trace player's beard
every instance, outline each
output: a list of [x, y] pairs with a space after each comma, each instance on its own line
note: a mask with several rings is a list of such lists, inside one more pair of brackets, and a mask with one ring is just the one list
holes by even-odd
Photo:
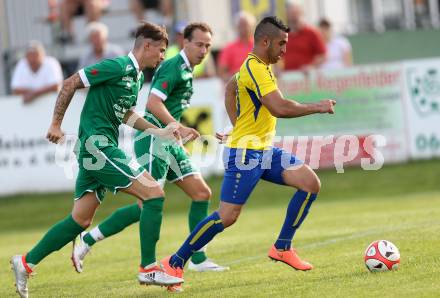
[[269, 42], [268, 53], [269, 63], [272, 64], [274, 64], [278, 62], [279, 58], [277, 58], [281, 55], [274, 53], [277, 51], [273, 48], [272, 43], [272, 41]]

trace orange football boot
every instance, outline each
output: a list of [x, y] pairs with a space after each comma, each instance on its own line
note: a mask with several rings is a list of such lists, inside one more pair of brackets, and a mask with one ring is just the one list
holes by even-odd
[[[161, 260], [161, 264], [162, 268], [167, 274], [175, 277], [180, 278], [183, 280], [183, 269], [176, 267], [178, 268], [171, 267], [169, 262], [171, 257], [172, 256], [168, 256]], [[183, 291], [182, 282], [178, 284], [172, 285], [167, 287], [168, 292], [181, 292]]]
[[284, 263], [288, 265], [297, 270], [300, 270], [305, 271], [313, 269], [313, 266], [309, 263], [300, 259], [295, 250], [291, 248], [290, 250], [282, 251], [280, 251], [273, 245], [269, 251], [268, 256], [268, 257], [274, 261], [279, 261]]

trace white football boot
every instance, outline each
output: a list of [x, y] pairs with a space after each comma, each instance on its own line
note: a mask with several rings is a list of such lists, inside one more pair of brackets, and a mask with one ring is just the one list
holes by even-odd
[[153, 285], [166, 286], [170, 286], [182, 283], [184, 280], [181, 278], [172, 276], [166, 273], [163, 269], [158, 266], [154, 266], [154, 267], [149, 269], [145, 269], [141, 267], [138, 274], [138, 280], [141, 285]]
[[32, 273], [31, 269], [29, 267], [27, 270], [23, 262], [23, 260], [24, 256], [20, 255], [16, 255], [11, 258], [10, 262], [12, 266], [12, 270], [14, 271], [15, 279], [16, 292], [18, 293], [21, 298], [28, 298], [28, 290], [27, 283], [29, 278]]
[[206, 259], [205, 261], [199, 264], [194, 264], [191, 260], [188, 265], [188, 269], [192, 271], [203, 272], [213, 271], [216, 272], [226, 271], [230, 269], [230, 268], [226, 266], [222, 266], [217, 264], [210, 259]]
[[80, 233], [78, 241], [77, 242], [75, 238], [73, 241], [73, 248], [71, 258], [74, 267], [76, 271], [76, 272], [81, 273], [83, 270], [83, 262], [86, 255], [90, 252], [91, 248], [88, 244], [83, 241], [83, 237], [87, 232], [85, 231], [81, 233]]

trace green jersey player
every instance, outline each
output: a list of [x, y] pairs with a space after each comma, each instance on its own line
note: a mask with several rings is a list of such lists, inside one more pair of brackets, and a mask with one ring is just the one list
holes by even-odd
[[183, 280], [169, 276], [158, 267], [147, 271], [143, 265], [147, 265], [147, 245], [144, 243], [149, 241], [149, 229], [153, 224], [150, 220], [151, 214], [156, 212], [156, 201], [164, 198], [164, 193], [158, 182], [134, 159], [129, 158], [118, 146], [118, 126], [124, 123], [147, 134], [152, 134], [169, 140], [178, 136], [177, 127], [174, 123], [164, 128], [158, 128], [135, 113], [132, 108], [136, 105], [137, 95], [144, 81], [142, 69], [157, 66], [164, 58], [164, 54], [168, 41], [167, 33], [162, 27], [149, 23], [144, 23], [137, 30], [135, 43], [132, 51], [126, 56], [105, 60], [97, 64], [87, 67], [65, 80], [56, 102], [53, 119], [46, 137], [52, 142], [57, 143], [63, 138], [61, 124], [66, 110], [76, 90], [86, 87], [90, 87], [82, 110], [79, 128], [79, 145], [75, 151], [80, 166], [75, 188], [75, 198], [72, 213], [49, 229], [42, 239], [25, 255], [15, 255], [11, 260], [16, 282], [17, 291], [21, 297], [28, 297], [27, 281], [35, 266], [44, 258], [53, 252], [60, 249], [73, 240], [90, 225], [106, 189], [116, 192], [120, 190], [136, 197], [142, 207], [140, 214], [141, 267], [137, 276], [140, 283], [159, 285], [175, 285]]
[[[183, 112], [189, 105], [193, 90], [192, 82], [193, 78], [193, 67], [201, 62], [208, 53], [211, 45], [212, 32], [208, 25], [203, 23], [192, 23], [187, 26], [184, 31], [185, 44], [180, 54], [162, 63], [157, 70], [153, 78], [145, 114], [145, 119], [159, 127], [166, 127], [168, 123], [180, 122]], [[159, 137], [137, 133], [135, 144], [135, 152], [139, 163], [163, 186], [166, 180], [175, 183], [193, 200], [189, 211], [189, 224], [190, 232], [207, 214], [211, 190], [189, 158], [184, 148], [177, 144], [167, 144]], [[98, 241], [104, 239], [121, 231], [126, 227], [138, 221], [141, 210], [136, 203], [119, 209], [108, 218], [88, 233], [82, 235], [79, 242], [74, 248], [72, 259], [75, 267], [78, 272], [82, 271], [83, 260], [92, 246]], [[157, 212], [153, 215], [156, 226], [150, 230], [149, 255], [147, 268], [156, 268], [156, 262], [155, 247], [159, 237], [162, 214], [163, 199], [156, 199]], [[222, 271], [228, 269], [215, 263], [207, 258], [203, 249], [194, 254], [188, 268], [197, 271]], [[196, 130], [179, 124], [178, 132], [185, 139], [191, 139], [200, 135]], [[182, 287], [174, 286], [168, 289], [174, 291], [179, 291]]]

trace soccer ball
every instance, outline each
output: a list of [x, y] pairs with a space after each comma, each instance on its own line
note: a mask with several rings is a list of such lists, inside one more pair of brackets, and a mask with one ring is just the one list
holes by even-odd
[[395, 270], [399, 267], [400, 261], [400, 254], [398, 248], [394, 244], [389, 241], [385, 240], [378, 240], [371, 243], [366, 249], [364, 258], [366, 266], [370, 272], [377, 272]]

